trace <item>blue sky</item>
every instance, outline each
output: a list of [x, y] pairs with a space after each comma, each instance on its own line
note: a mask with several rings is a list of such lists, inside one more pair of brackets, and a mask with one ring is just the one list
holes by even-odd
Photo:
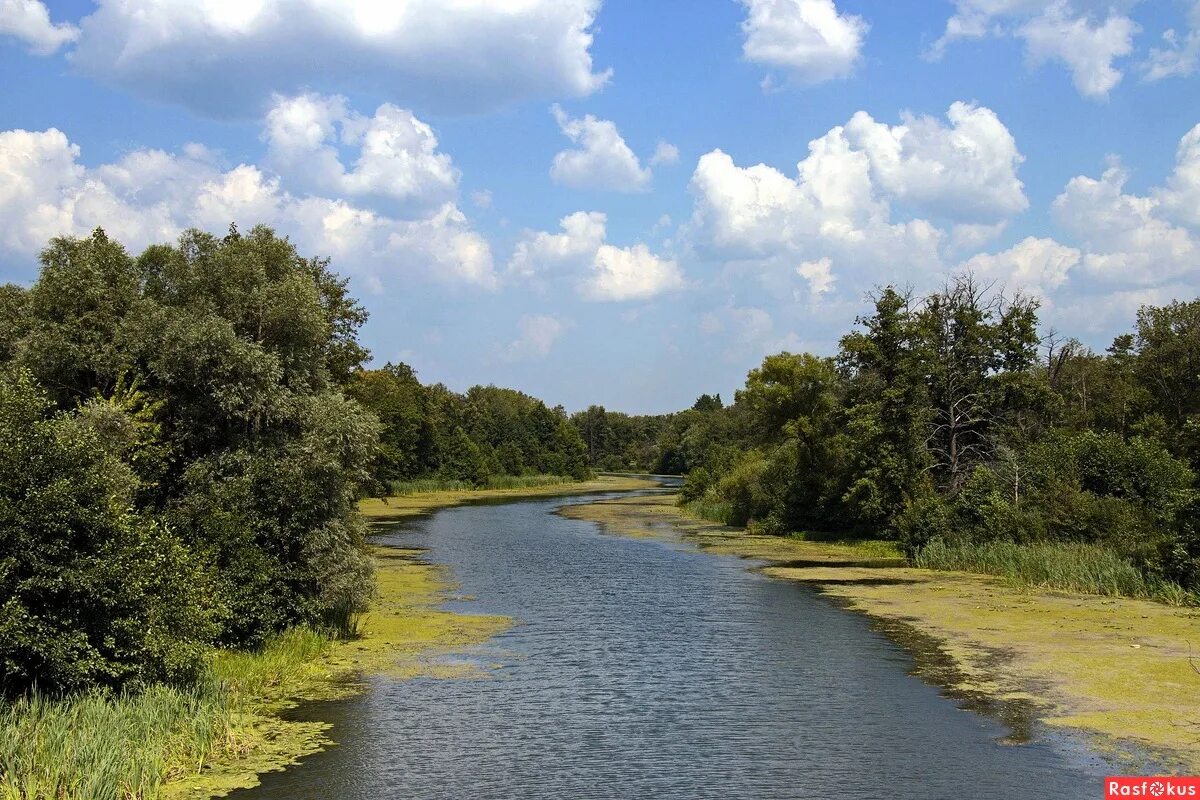
[[1200, 249], [1200, 3], [1195, 0], [962, 0], [916, 3], [857, 0], [407, 0], [102, 0], [98, 2], [0, 1], [0, 280], [29, 283], [46, 238], [104, 227], [135, 250], [191, 227], [272, 224], [308, 253], [330, 255], [373, 315], [363, 334], [378, 361], [407, 360], [426, 381], [511, 385], [574, 411], [594, 402], [635, 413], [683, 408], [702, 392], [731, 393], [763, 355], [784, 349], [832, 353], [873, 287], [895, 281], [923, 292], [962, 268], [1042, 299], [1044, 324], [1099, 348], [1130, 326], [1139, 305], [1195, 297]]

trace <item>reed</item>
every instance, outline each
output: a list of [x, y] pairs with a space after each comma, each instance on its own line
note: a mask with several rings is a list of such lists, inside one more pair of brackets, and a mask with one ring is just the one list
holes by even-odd
[[97, 692], [53, 700], [37, 693], [0, 706], [0, 797], [4, 800], [147, 800], [160, 797], [167, 781], [198, 773], [213, 759], [229, 760], [245, 754], [255, 747], [250, 729], [257, 715], [262, 714], [300, 682], [330, 645], [328, 637], [308, 629], [297, 629], [281, 635], [257, 653], [217, 652], [203, 680], [193, 687], [152, 686], [140, 692], [119, 695]]
[[1058, 589], [1089, 594], [1154, 599], [1178, 606], [1190, 602], [1189, 594], [1179, 586], [1147, 576], [1133, 564], [1110, 549], [1096, 545], [1077, 543], [1018, 544], [1004, 541], [981, 543], [950, 543], [935, 539], [919, 551], [913, 560], [914, 566], [928, 569], [962, 571], [1000, 576], [1017, 586]]

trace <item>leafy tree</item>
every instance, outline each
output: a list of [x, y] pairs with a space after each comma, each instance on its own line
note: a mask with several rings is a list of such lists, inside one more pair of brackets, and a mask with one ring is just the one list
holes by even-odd
[[102, 410], [84, 415], [57, 413], [26, 372], [0, 373], [0, 595], [0, 686], [9, 697], [34, 686], [57, 695], [99, 685], [120, 689], [160, 680], [188, 680], [198, 672], [207, 644], [216, 636], [210, 577], [167, 526], [133, 507], [137, 478], [119, 456], [128, 444], [118, 434], [127, 426], [104, 422]]

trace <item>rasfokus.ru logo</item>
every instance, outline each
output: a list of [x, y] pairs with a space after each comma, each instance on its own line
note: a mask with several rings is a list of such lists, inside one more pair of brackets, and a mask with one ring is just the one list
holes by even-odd
[[1116, 798], [1195, 798], [1200, 799], [1200, 777], [1162, 776], [1149, 777], [1111, 776], [1105, 779], [1105, 800], [1112, 800]]

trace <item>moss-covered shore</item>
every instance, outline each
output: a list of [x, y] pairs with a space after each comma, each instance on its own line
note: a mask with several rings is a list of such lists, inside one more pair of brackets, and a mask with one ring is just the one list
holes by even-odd
[[[323, 723], [284, 720], [279, 714], [302, 702], [341, 698], [361, 690], [360, 677], [376, 673], [400, 679], [422, 676], [459, 677], [465, 667], [451, 659], [438, 658], [477, 644], [504, 630], [512, 621], [501, 617], [452, 613], [440, 608], [454, 587], [453, 577], [444, 567], [421, 560], [421, 551], [375, 546], [377, 596], [370, 611], [359, 622], [360, 635], [352, 640], [332, 642], [310, 661], [256, 686], [251, 712], [242, 714], [231, 734], [239, 745], [220, 753], [200, 771], [189, 771], [167, 784], [164, 795], [174, 798], [209, 798], [258, 783], [258, 774], [286, 767], [331, 744]], [[654, 488], [657, 482], [631, 477], [600, 477], [589, 481], [525, 488], [440, 491], [363, 500], [359, 510], [370, 522], [381, 523], [427, 514], [443, 508], [474, 502], [513, 502], [518, 500]]]
[[1193, 655], [1200, 657], [1200, 612], [1147, 601], [1015, 588], [993, 577], [909, 568], [889, 544], [877, 542], [829, 543], [750, 535], [733, 528], [690, 518], [675, 505], [675, 496], [621, 498], [565, 508], [560, 513], [573, 518], [592, 520], [621, 535], [682, 537], [709, 551], [762, 561], [766, 575], [809, 584], [828, 596], [879, 621], [884, 631], [915, 650], [918, 671], [969, 703], [993, 708], [1020, 729], [1027, 714], [1049, 727], [1081, 731], [1120, 760], [1150, 757], [1168, 770], [1193, 773], [1200, 771], [1200, 678]]
[[439, 509], [469, 503], [515, 501], [548, 497], [594, 494], [612, 491], [629, 491], [659, 487], [657, 482], [640, 478], [619, 476], [600, 476], [591, 480], [537, 487], [501, 489], [454, 490], [427, 492], [381, 498], [372, 498], [361, 501], [359, 505], [360, 512], [370, 521], [383, 522], [427, 514]]

